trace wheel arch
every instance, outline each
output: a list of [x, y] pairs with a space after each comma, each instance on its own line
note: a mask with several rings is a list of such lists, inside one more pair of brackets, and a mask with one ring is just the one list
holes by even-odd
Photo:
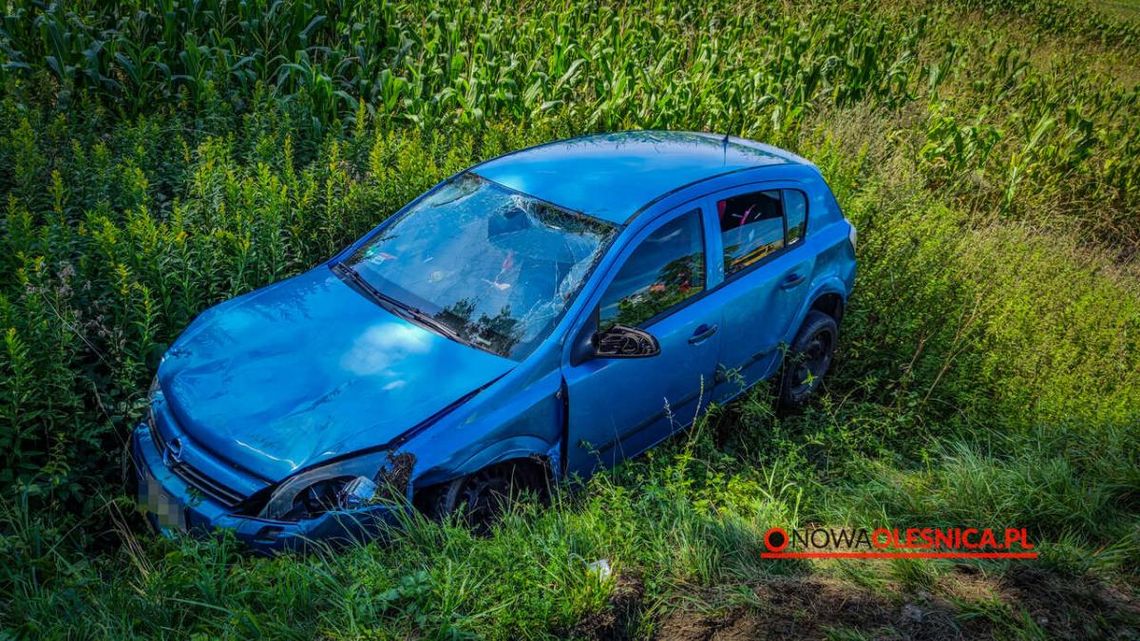
[[544, 477], [553, 483], [557, 477], [559, 442], [552, 445], [537, 437], [531, 436], [515, 436], [497, 442], [481, 450], [456, 467], [444, 469], [440, 468], [426, 471], [414, 481], [413, 494], [476, 472], [491, 467], [502, 465], [516, 465], [539, 469]]
[[796, 317], [788, 329], [789, 333], [786, 342], [790, 344], [803, 325], [808, 314], [815, 309], [832, 316], [836, 321], [837, 325], [841, 323], [842, 317], [846, 310], [848, 296], [845, 284], [837, 275], [832, 275], [815, 284], [810, 294], [806, 296]]
[[837, 324], [841, 322], [845, 311], [846, 301], [843, 295], [836, 291], [827, 291], [819, 292], [812, 301], [804, 315], [806, 318], [806, 313], [814, 310], [822, 312], [830, 316], [835, 320]]

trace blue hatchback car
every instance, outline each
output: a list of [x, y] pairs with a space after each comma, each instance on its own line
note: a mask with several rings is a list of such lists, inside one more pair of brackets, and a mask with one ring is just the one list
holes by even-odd
[[162, 530], [233, 529], [238, 538], [260, 551], [296, 548], [309, 541], [368, 537], [413, 505], [433, 516], [464, 513], [478, 523], [494, 514], [513, 493], [526, 487], [542, 493], [549, 483], [571, 475], [587, 476], [646, 450], [687, 425], [711, 402], [726, 402], [760, 381], [778, 375], [781, 402], [802, 404], [828, 369], [855, 273], [855, 234], [817, 168], [791, 153], [743, 139], [698, 133], [643, 131], [589, 136], [532, 147], [485, 162], [440, 183], [336, 256], [311, 271], [217, 305], [201, 314], [168, 350], [151, 389], [149, 418], [133, 433], [132, 450], [149, 519]]

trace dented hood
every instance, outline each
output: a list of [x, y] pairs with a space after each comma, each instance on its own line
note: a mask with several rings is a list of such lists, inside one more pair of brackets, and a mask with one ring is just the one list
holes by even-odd
[[459, 343], [393, 315], [350, 288], [324, 266], [219, 305], [202, 314], [170, 348], [159, 369], [159, 383], [181, 430], [215, 455], [268, 481], [278, 481], [298, 470], [339, 455], [388, 442], [509, 370], [514, 362]]

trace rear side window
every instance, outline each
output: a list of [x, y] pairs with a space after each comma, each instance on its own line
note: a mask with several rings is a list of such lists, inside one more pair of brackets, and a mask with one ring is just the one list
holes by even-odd
[[784, 208], [787, 221], [787, 246], [802, 241], [805, 232], [807, 203], [805, 194], [797, 190], [783, 190]]
[[784, 223], [781, 208], [779, 191], [774, 190], [740, 195], [719, 201], [717, 207], [724, 250], [725, 274], [729, 276], [744, 269], [784, 246]]
[[694, 209], [666, 223], [646, 237], [625, 262], [603, 296], [599, 308], [599, 330], [604, 331], [617, 324], [636, 327], [653, 317], [672, 308], [704, 289], [704, 242], [699, 209]]

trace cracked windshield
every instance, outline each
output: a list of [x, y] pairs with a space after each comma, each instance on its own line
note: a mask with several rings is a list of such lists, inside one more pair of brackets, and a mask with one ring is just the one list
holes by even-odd
[[611, 224], [582, 215], [560, 210], [472, 174], [466, 174], [445, 185], [419, 203], [353, 254], [348, 261], [375, 289], [409, 307], [426, 314], [453, 331], [456, 338], [484, 350], [515, 359], [523, 358], [549, 334], [617, 229]]

